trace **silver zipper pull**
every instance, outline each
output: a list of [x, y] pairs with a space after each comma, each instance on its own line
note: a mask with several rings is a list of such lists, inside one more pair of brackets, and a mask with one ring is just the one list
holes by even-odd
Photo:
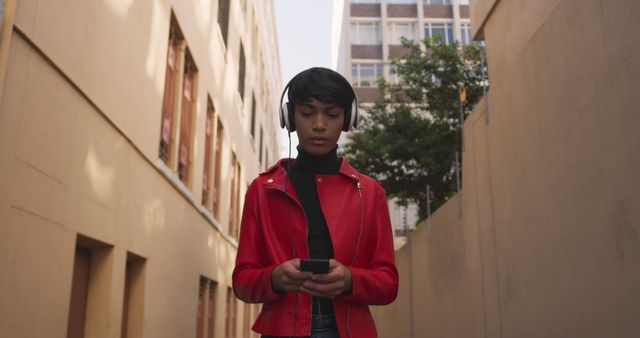
[[356, 180], [356, 185], [358, 189], [361, 189], [361, 183], [359, 179], [356, 175], [352, 174], [351, 176]]

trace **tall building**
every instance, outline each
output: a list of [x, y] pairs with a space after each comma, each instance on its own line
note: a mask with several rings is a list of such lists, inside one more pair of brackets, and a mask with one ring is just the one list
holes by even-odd
[[445, 43], [453, 43], [457, 41], [463, 44], [471, 43], [471, 26], [469, 14], [469, 0], [352, 0], [343, 2], [336, 0], [333, 42], [336, 49], [332, 56], [335, 68], [342, 73], [347, 75], [355, 88], [361, 103], [372, 103], [379, 97], [376, 82], [377, 77], [381, 76], [393, 83], [397, 82], [397, 76], [389, 63], [391, 58], [401, 58], [406, 51], [401, 44], [401, 37], [416, 41], [429, 37], [441, 36]]
[[[376, 78], [381, 77], [392, 83], [398, 83], [398, 77], [389, 61], [393, 58], [400, 59], [407, 52], [401, 44], [401, 36], [418, 42], [426, 37], [434, 38], [439, 35], [446, 44], [455, 43], [468, 44], [472, 41], [469, 8], [469, 0], [352, 0], [334, 2], [333, 47], [332, 60], [334, 68], [347, 76], [356, 91], [360, 104], [366, 107], [376, 101], [379, 97]], [[411, 205], [407, 208], [399, 206], [393, 200], [389, 200], [389, 206], [395, 237], [394, 241], [396, 249], [405, 243], [404, 236], [407, 229], [412, 230], [418, 218], [416, 205]], [[339, 141], [342, 146], [346, 141], [346, 136]]]
[[244, 193], [251, 179], [279, 156], [276, 113], [281, 83], [272, 1], [255, 0], [159, 1], [96, 1], [0, 0], [0, 279], [0, 337], [251, 337], [250, 326], [259, 308], [237, 301], [231, 289], [231, 275], [234, 264]]

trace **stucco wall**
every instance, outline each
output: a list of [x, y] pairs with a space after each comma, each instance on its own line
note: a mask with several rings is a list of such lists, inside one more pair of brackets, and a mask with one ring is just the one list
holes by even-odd
[[[640, 214], [640, 137], [638, 133], [640, 97], [634, 93], [640, 82], [640, 64], [635, 60], [640, 52], [640, 35], [634, 34], [640, 12], [640, 3], [633, 1], [580, 1], [576, 0], [532, 1], [500, 0], [488, 14], [483, 32], [486, 40], [491, 88], [488, 97], [489, 112], [484, 112], [484, 101], [478, 104], [465, 123], [465, 148], [463, 160], [462, 220], [452, 220], [449, 215], [457, 202], [455, 198], [432, 216], [432, 234], [428, 236], [425, 223], [412, 235], [414, 271], [414, 337], [635, 337], [640, 328]], [[392, 307], [376, 309], [376, 318], [382, 337], [397, 337], [393, 328], [407, 326], [408, 300], [401, 297]], [[403, 279], [407, 279], [406, 252], [399, 252], [398, 260]], [[429, 267], [444, 265], [450, 270], [437, 271]], [[492, 1], [478, 1], [476, 11]], [[416, 257], [424, 261], [424, 267], [415, 267]], [[458, 275], [449, 273], [461, 265]]]

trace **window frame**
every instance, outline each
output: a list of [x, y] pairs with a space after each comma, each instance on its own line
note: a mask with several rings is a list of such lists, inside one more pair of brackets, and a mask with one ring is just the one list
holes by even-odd
[[[417, 41], [419, 40], [419, 36], [418, 27], [419, 23], [416, 19], [404, 20], [400, 20], [394, 19], [387, 22], [388, 44], [391, 45], [401, 45], [401, 37], [404, 37], [410, 40]], [[410, 37], [405, 35], [399, 35], [395, 28], [401, 25], [408, 25], [414, 36]]]
[[[351, 44], [354, 45], [378, 45], [382, 44], [381, 20], [351, 20], [350, 24]], [[367, 26], [371, 26], [374, 35], [369, 39], [363, 39], [361, 34], [363, 26]]]
[[[354, 60], [351, 63], [351, 82], [354, 87], [365, 88], [377, 88], [377, 78], [381, 76], [384, 77], [384, 65], [382, 61], [370, 62], [361, 62]], [[374, 74], [370, 84], [366, 85], [367, 86], [362, 85], [363, 81], [361, 73], [362, 71], [362, 66], [371, 66]], [[354, 67], [356, 67], [356, 72], [354, 75]]]
[[444, 34], [442, 37], [443, 42], [448, 45], [455, 44], [456, 40], [455, 35], [455, 28], [454, 21], [450, 19], [434, 20], [436, 19], [430, 19], [425, 21], [423, 28], [424, 36], [432, 39], [434, 38], [433, 31], [433, 25], [444, 25]]

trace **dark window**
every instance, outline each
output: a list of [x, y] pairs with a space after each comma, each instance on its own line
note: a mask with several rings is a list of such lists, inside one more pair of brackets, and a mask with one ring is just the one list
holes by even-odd
[[231, 182], [230, 197], [230, 214], [229, 233], [232, 237], [237, 238], [239, 233], [240, 209], [239, 203], [240, 199], [240, 192], [241, 170], [239, 162], [238, 162], [235, 154], [232, 154], [231, 171], [230, 184]]
[[162, 116], [159, 156], [172, 170], [176, 170], [180, 179], [186, 184], [190, 184], [193, 141], [193, 118], [196, 99], [195, 94], [195, 86], [197, 82], [197, 68], [184, 38], [175, 17], [171, 15], [171, 20], [167, 58]]
[[221, 163], [222, 155], [223, 139], [224, 129], [218, 117], [216, 125], [216, 135], [215, 137], [216, 141], [214, 146], [215, 148], [214, 171], [214, 178], [212, 195], [213, 205], [213, 212], [215, 217], [219, 220], [220, 204], [221, 199], [220, 195], [221, 177]]
[[230, 338], [236, 338], [236, 299], [231, 288], [227, 288], [226, 303], [227, 308], [226, 317], [225, 333], [225, 337]]
[[255, 92], [252, 96], [251, 115], [251, 122], [250, 131], [252, 138], [255, 138], [255, 132], [256, 112], [256, 103]]
[[218, 0], [218, 21], [225, 45], [227, 45], [228, 37], [228, 33], [229, 11], [230, 7], [229, 0]]
[[207, 331], [208, 333], [207, 338], [214, 338], [215, 334], [215, 323], [216, 305], [217, 287], [217, 283], [213, 281], [209, 281], [209, 293], [208, 308]]
[[204, 338], [205, 328], [206, 308], [208, 279], [201, 277], [200, 280], [198, 295], [198, 301], [197, 318], [196, 338]]
[[238, 86], [238, 90], [244, 102], [245, 80], [245, 74], [246, 60], [245, 55], [244, 48], [242, 43], [240, 43], [240, 50], [239, 69]]
[[80, 338], [84, 337], [84, 331], [86, 316], [86, 308], [89, 283], [89, 276], [91, 260], [91, 251], [77, 246], [75, 255], [71, 291], [71, 296], [68, 321], [67, 334], [67, 338]]
[[261, 125], [260, 130], [259, 147], [259, 164], [262, 165], [263, 155], [263, 129]]
[[171, 156], [171, 148], [173, 145], [173, 139], [174, 111], [176, 103], [176, 99], [178, 94], [177, 87], [179, 87], [176, 82], [178, 78], [178, 56], [180, 52], [180, 47], [184, 39], [176, 20], [172, 14], [171, 18], [169, 39], [167, 57], [162, 116], [161, 137], [159, 153], [159, 157], [168, 164]]
[[243, 319], [243, 333], [244, 337], [250, 337], [251, 333], [251, 304], [245, 303], [243, 305], [243, 310], [244, 314]]
[[121, 334], [122, 338], [135, 337], [139, 337], [142, 329], [143, 307], [144, 301], [143, 297], [144, 293], [144, 275], [143, 270], [146, 259], [138, 256], [131, 253], [127, 253], [127, 258], [125, 274], [125, 278]]
[[178, 176], [183, 182], [188, 183], [190, 176], [190, 169], [192, 160], [192, 156], [191, 152], [192, 148], [193, 113], [195, 98], [195, 81], [197, 69], [188, 49], [187, 48], [185, 55], [184, 75], [183, 79], [182, 96], [181, 123], [179, 146], [178, 171]]
[[[112, 264], [110, 264], [112, 256], [112, 246], [102, 242], [77, 234], [70, 290], [69, 309], [67, 323], [67, 338], [80, 338], [85, 337], [85, 323], [94, 321], [101, 317], [104, 313], [94, 307], [86, 307], [91, 300], [95, 301], [102, 298], [108, 291], [109, 282], [112, 274]], [[111, 304], [103, 304], [108, 307]], [[132, 288], [131, 293], [135, 292]]]
[[213, 155], [213, 146], [215, 109], [214, 108], [210, 98], [208, 98], [207, 105], [207, 110], [205, 128], [205, 148], [203, 180], [202, 197], [202, 204], [206, 207], [210, 208], [209, 205], [211, 190], [211, 162]]
[[196, 323], [197, 324], [196, 331], [196, 338], [213, 338], [215, 334], [215, 313], [217, 285], [216, 282], [205, 277], [200, 277], [198, 300], [197, 318]]

